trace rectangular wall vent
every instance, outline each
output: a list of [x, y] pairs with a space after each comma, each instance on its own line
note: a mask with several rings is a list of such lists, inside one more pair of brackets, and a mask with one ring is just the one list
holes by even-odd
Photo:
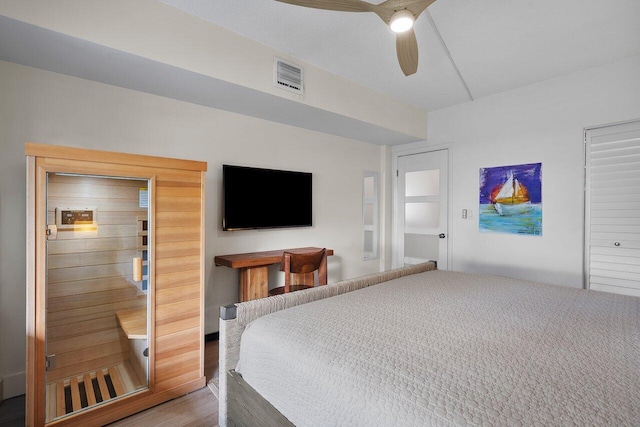
[[300, 94], [303, 94], [303, 69], [297, 65], [283, 60], [276, 57], [274, 60], [274, 85], [289, 91]]

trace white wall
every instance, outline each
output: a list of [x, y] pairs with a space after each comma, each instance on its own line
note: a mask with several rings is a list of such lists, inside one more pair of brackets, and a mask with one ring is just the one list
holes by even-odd
[[[618, 62], [430, 113], [429, 118], [429, 144], [452, 143], [453, 221], [451, 230], [454, 270], [497, 274], [577, 287], [583, 286], [584, 168], [583, 130], [588, 127], [640, 118], [640, 56], [634, 56]], [[478, 227], [479, 168], [542, 162], [543, 233], [541, 237], [486, 233], [480, 233]], [[473, 219], [461, 219], [461, 209], [473, 209]]]
[[[330, 282], [379, 271], [379, 260], [362, 262], [362, 174], [364, 170], [381, 172], [382, 150], [379, 146], [292, 127], [253, 118], [0, 61], [0, 229], [0, 370], [0, 378], [4, 378], [4, 399], [24, 393], [25, 350], [25, 169], [24, 142], [31, 142], [207, 161], [206, 189], [206, 334], [218, 330], [218, 306], [237, 302], [237, 271], [224, 267], [213, 267], [214, 255], [303, 246], [325, 246], [336, 250], [328, 263]], [[221, 168], [223, 163], [313, 172], [314, 208], [314, 224], [312, 228], [255, 231], [221, 232], [220, 202]]]

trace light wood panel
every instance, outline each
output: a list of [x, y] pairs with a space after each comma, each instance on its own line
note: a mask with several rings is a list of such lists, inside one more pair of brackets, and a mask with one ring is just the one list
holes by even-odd
[[[164, 180], [160, 173], [157, 178], [156, 207], [159, 217], [155, 227], [156, 257], [155, 316], [156, 330], [156, 361], [156, 387], [163, 389], [196, 378], [195, 373], [202, 371], [203, 336], [201, 322], [202, 300], [201, 296], [202, 264], [202, 203], [198, 193], [202, 194], [201, 187], [177, 186], [173, 183]], [[184, 343], [197, 343], [197, 346], [185, 346]], [[201, 176], [200, 172], [195, 172], [194, 178]]]
[[[46, 171], [109, 176], [125, 176], [149, 180], [150, 196], [150, 220], [148, 254], [151, 267], [149, 271], [150, 324], [149, 361], [150, 390], [133, 394], [107, 405], [101, 405], [55, 421], [50, 425], [102, 425], [204, 386], [204, 286], [204, 175], [207, 163], [68, 148], [27, 144], [26, 153], [35, 160], [34, 175], [43, 177]], [[77, 190], [77, 200], [58, 201], [62, 207], [73, 207], [80, 197], [86, 198], [84, 207], [98, 208], [98, 227], [95, 231], [75, 232], [59, 232], [64, 236], [49, 245], [49, 253], [52, 257], [51, 311], [46, 323], [62, 354], [82, 353], [82, 357], [95, 357], [99, 346], [113, 346], [113, 354], [98, 359], [103, 366], [113, 365], [117, 357], [124, 358], [122, 348], [117, 349], [115, 336], [107, 331], [113, 326], [108, 319], [109, 313], [137, 307], [139, 298], [127, 299], [132, 264], [125, 259], [138, 249], [137, 226], [126, 222], [138, 216], [137, 201], [137, 188], [119, 180], [113, 187], [103, 186], [94, 191]], [[44, 393], [34, 389], [26, 400], [30, 420], [44, 421]], [[35, 362], [44, 355], [43, 348], [35, 348], [27, 355], [34, 369], [34, 382], [43, 381], [44, 375]], [[69, 193], [73, 177], [60, 178], [58, 188], [51, 193], [52, 197], [62, 198]], [[38, 256], [42, 258], [44, 243], [33, 235], [33, 250], [36, 255], [30, 268], [36, 270]], [[60, 372], [66, 373], [82, 364], [75, 364], [73, 358], [63, 357]], [[30, 220], [35, 229], [55, 214], [52, 210]], [[90, 343], [82, 348], [77, 346], [73, 339], [85, 333]], [[35, 337], [45, 326], [43, 319], [32, 323]], [[35, 303], [28, 313], [35, 316], [42, 308]], [[34, 279], [34, 290], [45, 280], [42, 273], [40, 280]], [[83, 325], [74, 332], [65, 332], [65, 327], [72, 329], [74, 324]], [[113, 292], [115, 299], [108, 301], [106, 292]], [[89, 303], [81, 307], [64, 301]], [[104, 197], [113, 199], [110, 205], [101, 201]], [[109, 282], [115, 277], [119, 278], [111, 288]], [[42, 200], [41, 196], [32, 194], [35, 201]], [[39, 184], [41, 192], [44, 188], [42, 177]], [[117, 251], [115, 256], [108, 255], [108, 251]], [[124, 187], [121, 193], [116, 187]]]
[[113, 250], [107, 251], [85, 252], [78, 253], [72, 257], [66, 256], [69, 254], [57, 254], [49, 255], [48, 260], [50, 269], [57, 269], [73, 267], [83, 267], [105, 265], [116, 263], [127, 263], [138, 254], [138, 251], [131, 249], [122, 249], [118, 248], [115, 252]]
[[200, 304], [200, 298], [195, 299], [185, 300], [179, 302], [175, 302], [160, 304], [156, 305], [156, 325], [164, 324], [190, 317], [198, 316], [198, 308]]
[[179, 169], [189, 170], [206, 171], [207, 167], [206, 162], [180, 159], [174, 159], [152, 156], [111, 152], [110, 151], [92, 150], [70, 147], [58, 146], [27, 142], [25, 145], [25, 155], [28, 156], [67, 160], [71, 159], [79, 161], [80, 163], [89, 162], [94, 162], [98, 159], [109, 164], [126, 165], [147, 165], [163, 169]]
[[[65, 369], [75, 365], [82, 365], [81, 361], [85, 360], [89, 361], [96, 360], [107, 357], [108, 358], [121, 357], [126, 354], [129, 350], [127, 343], [112, 336], [111, 340], [107, 340], [90, 345], [90, 342], [84, 347], [78, 348], [72, 352], [61, 353], [56, 359], [56, 365], [58, 370]], [[88, 368], [75, 371], [77, 372], [84, 372], [92, 369], [90, 362], [85, 363]], [[69, 375], [60, 375], [60, 377], [65, 377]], [[53, 379], [53, 373], [49, 376]], [[103, 362], [100, 366], [104, 366]]]
[[192, 283], [199, 282], [201, 274], [200, 270], [193, 270], [181, 272], [173, 273], [157, 275], [156, 280], [156, 287], [161, 288], [166, 288], [174, 286], [181, 286], [185, 283]]
[[185, 242], [178, 242], [172, 243], [156, 244], [156, 259], [181, 257], [186, 256], [200, 256], [200, 243], [197, 241], [189, 241]]
[[156, 334], [159, 336], [163, 336], [172, 334], [181, 331], [198, 327], [199, 325], [200, 318], [196, 316], [191, 317], [187, 317], [179, 319], [174, 318], [170, 321], [166, 322], [157, 323], [156, 328]]
[[62, 312], [50, 313], [47, 318], [47, 322], [50, 326], [54, 326], [64, 324], [69, 325], [75, 322], [80, 322], [84, 319], [89, 319], [93, 317], [104, 316], [109, 316], [119, 310], [131, 308], [139, 307], [140, 303], [136, 300], [127, 300], [120, 302], [87, 307], [76, 308]]
[[179, 302], [192, 299], [199, 300], [200, 288], [199, 283], [195, 282], [190, 284], [188, 283], [184, 286], [166, 288], [158, 290], [156, 296], [156, 303], [161, 305], [179, 303]]
[[156, 244], [179, 242], [191, 242], [198, 241], [201, 230], [199, 226], [183, 227], [156, 227]]
[[188, 329], [184, 329], [170, 334], [162, 335], [156, 334], [156, 356], [160, 359], [163, 354], [171, 351], [172, 350], [180, 350], [185, 347], [185, 343], [196, 341], [199, 337], [199, 328], [193, 327]]
[[67, 282], [49, 286], [48, 291], [48, 296], [51, 298], [68, 296], [101, 291], [112, 290], [130, 287], [130, 283], [124, 280], [119, 281], [115, 281], [111, 278], [94, 278], [96, 279]]
[[[97, 229], [89, 231], [59, 230], [57, 239], [49, 242], [47, 311], [47, 352], [56, 355], [56, 365], [47, 372], [47, 382], [56, 381], [73, 373], [98, 370], [108, 363], [122, 363], [130, 358], [128, 340], [120, 334], [115, 314], [121, 303], [128, 307], [146, 307], [146, 297], [133, 282], [131, 259], [139, 254], [137, 250], [137, 217], [147, 216], [147, 209], [139, 207], [139, 189], [148, 187], [147, 180], [104, 179], [96, 177], [49, 174], [47, 190], [47, 216], [50, 223], [55, 223], [57, 209], [97, 208], [96, 219]], [[108, 221], [102, 222], [103, 217]]]
[[89, 252], [96, 251], [137, 249], [137, 236], [127, 236], [129, 237], [105, 238], [101, 238], [85, 239], [81, 241], [70, 241], [60, 240], [50, 242], [50, 254], [61, 254], [78, 253], [73, 251]]
[[178, 256], [155, 259], [162, 262], [157, 262], [156, 270], [156, 274], [161, 274], [181, 272], [198, 269], [200, 265], [200, 255], [186, 256]]
[[139, 301], [139, 305], [146, 304], [144, 297], [140, 298], [137, 289], [130, 285], [128, 288], [117, 288], [113, 290], [83, 293], [79, 294], [66, 296], [58, 298], [48, 298], [49, 310], [53, 313], [70, 310], [82, 307], [90, 307], [107, 305], [121, 301]]
[[113, 329], [118, 326], [115, 320], [112, 316], [106, 316], [104, 317], [92, 318], [82, 322], [76, 323], [75, 328], [70, 328], [66, 325], [53, 326], [49, 326], [47, 331], [49, 339], [54, 339], [54, 340], [67, 338], [77, 336], [81, 336], [88, 333], [98, 332]]
[[[63, 378], [78, 374], [78, 372], [84, 372], [91, 369], [92, 364], [86, 363], [80, 363], [67, 366], [66, 368], [59, 369], [52, 375], [47, 374], [47, 378], [48, 384], [55, 381], [58, 381]], [[117, 353], [94, 359], [94, 362], [100, 362], [102, 367], [117, 363], [122, 363], [123, 360], [127, 360], [128, 354], [128, 350], [127, 353]], [[50, 399], [48, 395], [46, 399]]]

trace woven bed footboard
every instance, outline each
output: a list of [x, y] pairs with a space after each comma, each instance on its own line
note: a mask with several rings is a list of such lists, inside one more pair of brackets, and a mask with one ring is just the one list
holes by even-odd
[[219, 341], [219, 426], [227, 427], [227, 372], [235, 369], [239, 360], [241, 336], [246, 326], [254, 320], [265, 315], [299, 305], [357, 290], [408, 275], [436, 269], [436, 264], [433, 260], [425, 263], [389, 270], [310, 289], [238, 303], [220, 308]]

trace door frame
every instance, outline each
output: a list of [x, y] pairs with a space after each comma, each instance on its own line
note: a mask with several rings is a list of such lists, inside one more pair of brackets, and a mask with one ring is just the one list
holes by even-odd
[[632, 124], [636, 123], [640, 125], [640, 118], [630, 120], [599, 125], [590, 126], [583, 128], [583, 149], [584, 183], [584, 190], [583, 207], [584, 211], [583, 242], [583, 289], [590, 289], [590, 238], [591, 216], [590, 206], [591, 194], [590, 151], [588, 145], [588, 138], [589, 132], [596, 131], [602, 129]]
[[447, 237], [446, 241], [447, 251], [447, 259], [448, 269], [453, 269], [453, 246], [451, 237], [453, 234], [453, 219], [451, 206], [453, 193], [452, 172], [453, 143], [435, 144], [428, 144], [425, 140], [413, 143], [405, 144], [392, 147], [392, 156], [391, 171], [392, 183], [391, 187], [392, 195], [391, 224], [391, 267], [394, 268], [400, 267], [397, 262], [398, 244], [398, 232], [397, 234], [398, 220], [397, 214], [398, 208], [398, 157], [447, 150], [447, 177], [448, 181], [447, 188]]

